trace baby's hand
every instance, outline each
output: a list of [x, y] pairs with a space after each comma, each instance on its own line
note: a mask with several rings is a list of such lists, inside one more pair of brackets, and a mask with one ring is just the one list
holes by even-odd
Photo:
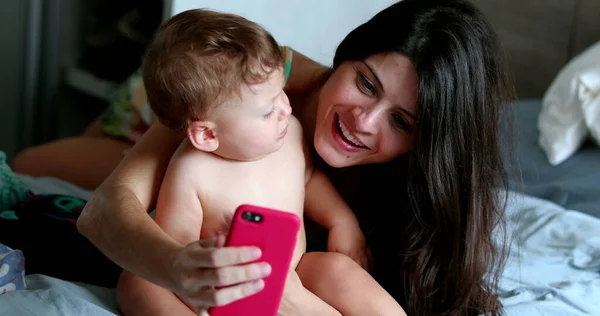
[[367, 246], [365, 238], [357, 222], [347, 222], [349, 223], [340, 224], [332, 227], [329, 232], [328, 243], [328, 251], [332, 252], [336, 252], [347, 255], [365, 269], [368, 270], [370, 263], [370, 252]]

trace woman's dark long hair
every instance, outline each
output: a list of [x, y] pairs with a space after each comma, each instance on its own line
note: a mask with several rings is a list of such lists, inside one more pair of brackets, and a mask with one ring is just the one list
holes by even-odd
[[[512, 93], [504, 66], [503, 53], [493, 30], [479, 10], [466, 0], [404, 0], [390, 6], [350, 33], [339, 46], [335, 54], [333, 70], [344, 61], [361, 60], [378, 53], [396, 52], [406, 56], [415, 64], [419, 79], [419, 115], [413, 150], [396, 161], [383, 166], [356, 167], [363, 172], [360, 202], [358, 215], [363, 223], [375, 256], [375, 267], [388, 271], [378, 279], [399, 301], [409, 315], [475, 315], [487, 312], [497, 315], [502, 312], [495, 291], [505, 256], [503, 242], [497, 248], [493, 233], [503, 221], [504, 200], [498, 190], [509, 188], [504, 167], [501, 140], [502, 123], [508, 117]], [[382, 183], [402, 173], [393, 186]], [[396, 277], [390, 277], [388, 268], [392, 267]], [[374, 194], [362, 194], [366, 190]]]

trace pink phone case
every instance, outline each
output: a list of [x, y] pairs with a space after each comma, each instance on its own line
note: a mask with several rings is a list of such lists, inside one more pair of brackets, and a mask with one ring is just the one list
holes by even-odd
[[271, 265], [272, 271], [270, 275], [264, 279], [265, 285], [264, 289], [258, 293], [224, 306], [215, 307], [210, 310], [210, 316], [276, 316], [281, 300], [285, 283], [296, 244], [301, 222], [296, 214], [250, 205], [241, 205], [236, 211], [232, 223], [226, 246], [258, 246], [262, 252], [262, 257], [256, 262], [267, 262]]

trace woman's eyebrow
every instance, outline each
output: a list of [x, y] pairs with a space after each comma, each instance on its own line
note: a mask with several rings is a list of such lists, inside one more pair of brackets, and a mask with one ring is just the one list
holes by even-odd
[[[375, 79], [377, 85], [378, 85], [382, 92], [386, 93], [385, 92], [383, 85], [380, 80], [379, 77], [373, 67], [364, 60], [360, 62], [366, 66], [372, 74]], [[401, 111], [408, 115], [409, 117], [413, 119], [413, 121], [417, 122], [417, 119], [415, 115], [409, 111], [404, 107], [400, 105], [398, 105]]]

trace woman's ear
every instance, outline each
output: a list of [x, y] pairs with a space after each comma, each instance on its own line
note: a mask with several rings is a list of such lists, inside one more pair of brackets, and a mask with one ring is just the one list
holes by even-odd
[[189, 140], [193, 146], [199, 150], [207, 152], [214, 152], [218, 148], [219, 144], [217, 136], [215, 130], [215, 123], [208, 121], [194, 121], [187, 127], [187, 135]]

